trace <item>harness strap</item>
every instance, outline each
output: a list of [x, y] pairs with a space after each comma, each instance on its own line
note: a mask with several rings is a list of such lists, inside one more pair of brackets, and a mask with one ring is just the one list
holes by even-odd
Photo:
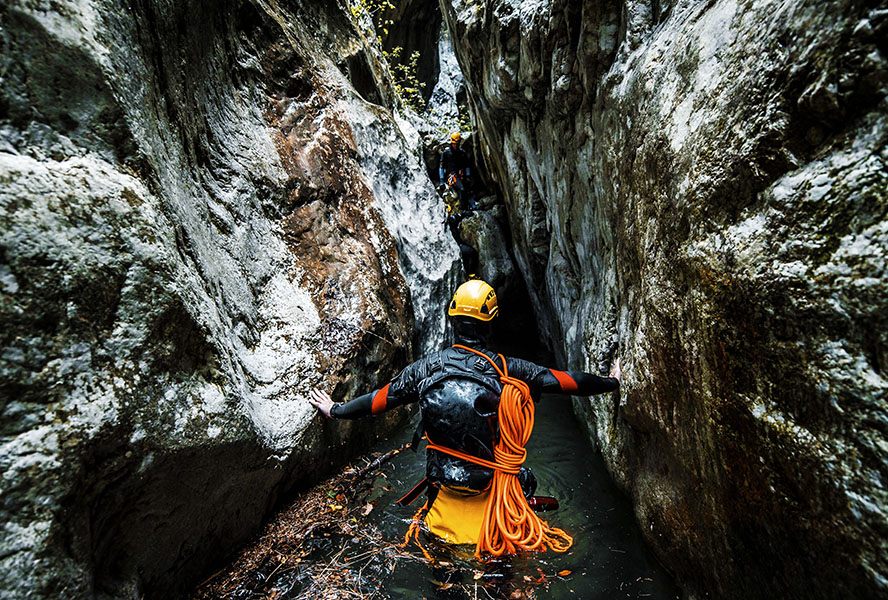
[[407, 506], [417, 499], [429, 485], [428, 479], [424, 478], [411, 490], [396, 502], [399, 506]]
[[418, 447], [420, 443], [424, 433], [424, 425], [421, 418], [420, 419], [415, 430], [410, 447], [413, 452], [417, 452]]
[[525, 461], [522, 459], [518, 465], [507, 465], [496, 462], [490, 461], [444, 446], [434, 443], [431, 439], [427, 437], [428, 441], [426, 448], [440, 452], [474, 464], [494, 470], [516, 475], [520, 472], [521, 464]]
[[506, 360], [502, 354], [497, 355], [503, 363], [503, 369], [500, 369], [492, 359], [487, 355], [479, 351], [464, 345], [459, 344], [455, 344], [451, 347], [468, 351], [486, 359], [492, 366], [501, 378], [508, 375]]

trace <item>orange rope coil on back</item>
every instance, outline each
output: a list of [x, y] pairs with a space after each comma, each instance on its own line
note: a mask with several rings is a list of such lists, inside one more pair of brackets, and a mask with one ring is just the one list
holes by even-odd
[[496, 556], [515, 553], [520, 550], [529, 551], [544, 551], [548, 548], [557, 552], [564, 552], [571, 547], [574, 539], [561, 529], [552, 527], [538, 517], [528, 504], [517, 476], [526, 458], [525, 446], [531, 435], [534, 423], [534, 406], [529, 387], [524, 381], [508, 376], [505, 358], [499, 355], [503, 365], [502, 370], [487, 356], [481, 352], [462, 345], [453, 346], [474, 353], [488, 360], [499, 375], [503, 387], [498, 412], [500, 438], [494, 449], [494, 463], [456, 450], [435, 444], [430, 440], [426, 447], [495, 470], [475, 554], [478, 558], [484, 553]]

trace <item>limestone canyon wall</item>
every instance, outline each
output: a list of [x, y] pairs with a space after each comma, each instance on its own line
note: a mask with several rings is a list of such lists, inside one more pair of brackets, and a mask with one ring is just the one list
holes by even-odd
[[621, 355], [626, 379], [619, 397], [575, 401], [613, 474], [632, 498], [641, 527], [659, 554], [694, 596], [718, 598], [888, 598], [888, 534], [886, 373], [888, 342], [886, 115], [888, 12], [883, 3], [862, 1], [737, 0], [641, 2], [632, 0], [442, 0], [441, 4], [467, 84], [488, 168], [504, 189], [519, 264], [550, 342], [570, 367], [597, 370]]
[[10, 1], [0, 7], [0, 433], [0, 598], [167, 598], [255, 531], [262, 519], [293, 486], [310, 481], [393, 425], [399, 415], [371, 424], [322, 422], [303, 399], [311, 385], [324, 385], [340, 398], [372, 388], [416, 354], [439, 344], [445, 327], [439, 305], [452, 287], [458, 251], [438, 223], [437, 198], [414, 149], [418, 142], [403, 135], [384, 65], [352, 23], [345, 3], [301, 1], [96, 0]]

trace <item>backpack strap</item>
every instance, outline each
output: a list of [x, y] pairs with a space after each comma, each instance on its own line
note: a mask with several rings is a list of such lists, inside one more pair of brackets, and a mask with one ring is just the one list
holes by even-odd
[[430, 486], [427, 478], [423, 478], [417, 485], [395, 503], [403, 507], [410, 504], [424, 491]]
[[423, 422], [421, 418], [420, 418], [417, 424], [410, 447], [413, 452], [417, 452], [418, 447], [423, 436], [425, 431]]
[[[439, 356], [435, 358], [430, 367], [428, 376], [423, 379], [419, 386], [419, 395], [422, 396], [428, 389], [446, 379], [454, 377], [458, 377], [471, 380], [488, 389], [498, 395], [502, 392], [491, 379], [476, 373], [473, 370], [467, 369], [460, 363]], [[491, 360], [482, 353], [466, 348], [486, 358]], [[501, 375], [503, 373], [494, 365], [497, 373]], [[458, 347], [465, 348], [460, 346], [453, 346]]]
[[466, 346], [459, 344], [455, 344], [451, 347], [464, 350], [475, 354], [485, 359], [490, 363], [501, 379], [508, 376], [507, 365], [505, 358], [502, 354], [497, 354], [502, 362], [504, 367], [500, 369], [493, 360], [487, 354]]

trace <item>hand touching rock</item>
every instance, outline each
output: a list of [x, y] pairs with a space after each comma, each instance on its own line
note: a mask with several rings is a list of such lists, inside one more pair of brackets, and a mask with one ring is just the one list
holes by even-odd
[[618, 356], [609, 374], [609, 377], [616, 378], [621, 384], [622, 376], [620, 359]]
[[320, 411], [326, 418], [331, 418], [330, 412], [334, 402], [327, 392], [319, 388], [312, 388], [309, 392], [309, 403]]

